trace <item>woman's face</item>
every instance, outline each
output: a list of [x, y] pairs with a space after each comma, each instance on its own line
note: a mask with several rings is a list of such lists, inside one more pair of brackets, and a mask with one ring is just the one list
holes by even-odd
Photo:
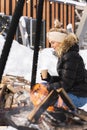
[[50, 41], [51, 46], [55, 51], [60, 47], [61, 43], [60, 42]]

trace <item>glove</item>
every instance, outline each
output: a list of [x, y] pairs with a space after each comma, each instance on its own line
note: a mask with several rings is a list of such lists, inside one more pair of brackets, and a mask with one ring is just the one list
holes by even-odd
[[50, 83], [47, 85], [47, 89], [50, 93], [51, 90], [55, 90], [59, 88], [60, 88], [60, 83], [56, 82], [54, 83]]
[[47, 78], [44, 79], [42, 76], [42, 73], [41, 75], [41, 79], [48, 82], [51, 80], [51, 76], [47, 71]]

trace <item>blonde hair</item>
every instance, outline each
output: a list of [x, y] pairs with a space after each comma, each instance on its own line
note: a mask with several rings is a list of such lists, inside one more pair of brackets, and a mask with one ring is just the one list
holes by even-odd
[[70, 49], [73, 45], [78, 44], [79, 41], [77, 37], [74, 33], [69, 33], [61, 44], [59, 48], [58, 48], [56, 52], [59, 57], [60, 57]]
[[63, 24], [57, 19], [55, 19], [54, 22], [54, 28], [52, 28], [48, 31], [50, 32], [57, 31], [55, 32], [67, 33], [66, 29], [63, 28]]
[[[62, 23], [60, 22], [58, 22], [60, 21], [56, 19], [54, 22], [54, 28], [51, 28], [47, 34], [48, 39], [51, 39], [52, 41], [52, 39], [57, 42], [58, 41], [59, 43], [59, 39], [61, 43], [60, 47], [57, 48], [56, 52], [59, 58], [60, 57], [64, 54], [64, 53], [68, 51], [70, 47], [74, 46], [73, 45], [78, 43], [78, 39], [76, 35], [74, 33], [70, 33], [65, 29], [62, 27]], [[60, 34], [61, 32], [61, 36]]]

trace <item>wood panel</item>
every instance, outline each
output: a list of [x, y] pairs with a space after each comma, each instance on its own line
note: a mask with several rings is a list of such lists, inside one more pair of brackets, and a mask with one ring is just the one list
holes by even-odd
[[59, 18], [60, 22], [64, 23], [64, 19], [63, 21], [64, 16], [63, 12], [64, 8], [63, 6], [65, 5], [61, 3], [60, 6], [60, 20]]
[[33, 0], [33, 18], [36, 18], [37, 6], [37, 0]]
[[1, 11], [1, 0], [0, 1], [0, 13]]
[[75, 29], [75, 6], [72, 6], [71, 10], [72, 8], [72, 23], [71, 21], [73, 28], [74, 31]]
[[71, 5], [68, 5], [68, 23], [71, 23], [71, 19], [72, 15], [71, 13], [72, 9], [71, 11]]
[[27, 16], [30, 17], [30, 0], [27, 0]]
[[1, 0], [1, 8], [0, 12], [3, 13], [5, 13], [4, 8], [4, 0]]
[[27, 3], [25, 2], [23, 10], [23, 15], [26, 16], [26, 7]]
[[13, 0], [12, 3], [12, 15], [14, 12], [15, 7], [16, 5], [16, 0]]
[[6, 1], [6, 13], [5, 11], [6, 15], [9, 15], [9, 1], [10, 0]]
[[46, 17], [46, 10], [45, 12], [46, 6], [46, 2], [44, 0], [43, 11], [43, 19], [47, 18]]
[[[71, 23], [73, 27], [74, 30], [75, 26], [75, 11], [74, 13], [75, 7], [73, 5], [69, 5], [68, 3], [68, 5], [63, 3], [53, 2], [49, 2], [49, 0], [45, 0], [44, 2], [43, 11], [43, 19], [46, 20], [46, 32], [48, 32], [50, 28], [54, 26], [54, 20], [57, 19], [59, 19], [63, 24], [65, 29], [67, 27], [65, 26], [69, 23]], [[38, 4], [38, 0], [26, 0], [24, 7], [23, 14], [24, 16], [33, 17], [31, 18], [36, 18], [37, 8]], [[4, 12], [6, 15], [13, 14], [17, 1], [18, 0], [0, 0], [0, 12]], [[46, 45], [48, 48], [49, 44], [46, 39]], [[12, 5], [9, 4], [12, 3]], [[13, 7], [10, 7], [11, 6]]]
[[68, 5], [64, 4], [64, 13], [63, 11], [64, 17], [64, 21], [63, 19], [64, 23], [64, 28], [66, 28], [67, 22], [67, 6]]
[[[46, 13], [46, 18], [45, 16], [46, 20], [46, 32], [48, 32], [50, 27], [50, 21], [49, 14], [50, 8], [49, 9], [50, 5], [50, 4], [47, 0], [46, 3], [46, 11], [45, 9]], [[49, 47], [49, 44], [46, 38], [46, 47]]]
[[53, 1], [52, 5], [52, 9], [51, 18], [52, 27], [54, 27], [55, 14], [54, 7], [55, 9], [55, 5]]
[[55, 6], [55, 19], [59, 19], [58, 14], [58, 3], [56, 1]]

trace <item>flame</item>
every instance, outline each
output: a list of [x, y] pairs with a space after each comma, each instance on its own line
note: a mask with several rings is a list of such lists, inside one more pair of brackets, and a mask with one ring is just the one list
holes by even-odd
[[54, 106], [49, 106], [47, 109], [47, 111], [55, 111]]
[[39, 105], [42, 100], [44, 100], [44, 98], [48, 95], [48, 91], [46, 87], [47, 86], [45, 86], [42, 84], [38, 84], [40, 83], [36, 84], [33, 88], [33, 89], [30, 94], [30, 98], [32, 102], [34, 105], [35, 106]]
[[[45, 85], [38, 83], [35, 85], [34, 86], [30, 93], [30, 99], [34, 106], [38, 106], [45, 98], [48, 94], [49, 93]], [[54, 108], [54, 106], [49, 106], [47, 109], [47, 111], [55, 111]], [[61, 106], [62, 108], [66, 110], [69, 108], [65, 105]], [[60, 100], [62, 99], [60, 98], [58, 98], [58, 103], [59, 101]], [[60, 97], [60, 96], [59, 95], [59, 97]], [[58, 106], [57, 105], [57, 107], [58, 107]]]

